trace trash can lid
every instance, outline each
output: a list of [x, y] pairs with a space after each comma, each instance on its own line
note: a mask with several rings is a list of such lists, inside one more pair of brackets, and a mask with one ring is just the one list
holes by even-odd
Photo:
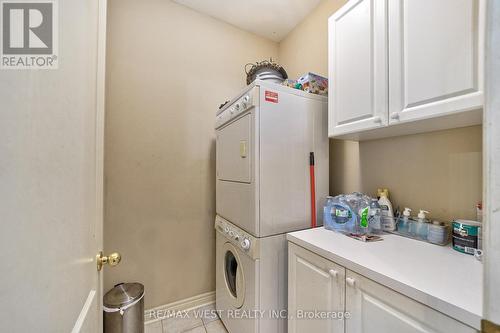
[[142, 296], [144, 292], [144, 286], [139, 283], [125, 283], [117, 285], [106, 293], [103, 300], [104, 306], [110, 308], [120, 308], [124, 306], [133, 302]]

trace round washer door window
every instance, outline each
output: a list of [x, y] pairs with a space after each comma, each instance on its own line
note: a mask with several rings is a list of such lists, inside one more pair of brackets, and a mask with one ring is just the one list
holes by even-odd
[[243, 304], [245, 295], [245, 289], [243, 269], [238, 253], [235, 247], [230, 243], [224, 243], [224, 263], [223, 268], [226, 287], [233, 306], [236, 308], [241, 308]]

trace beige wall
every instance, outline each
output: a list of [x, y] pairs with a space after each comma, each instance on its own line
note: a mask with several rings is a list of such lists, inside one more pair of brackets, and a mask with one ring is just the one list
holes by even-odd
[[[438, 219], [447, 220], [457, 217], [468, 218], [475, 218], [475, 204], [481, 199], [482, 183], [482, 131], [480, 126], [466, 128], [357, 143], [337, 140], [330, 140], [330, 191], [333, 195], [358, 190], [375, 195], [377, 187], [384, 186], [391, 190], [393, 203], [402, 207], [407, 206], [416, 210], [423, 208], [432, 212], [431, 216]], [[345, 3], [345, 0], [324, 0], [317, 8], [280, 43], [279, 60], [292, 77], [297, 77], [306, 72], [310, 71], [327, 76], [327, 18]]]
[[291, 78], [297, 78], [307, 72], [313, 72], [320, 75], [328, 76], [328, 26], [327, 22], [328, 18], [344, 4], [348, 1], [346, 0], [323, 0], [314, 11], [310, 14], [290, 33], [280, 42], [279, 49], [279, 61], [284, 67]]
[[429, 210], [434, 218], [445, 221], [455, 218], [475, 219], [475, 205], [482, 197], [482, 131], [481, 126], [473, 126], [464, 128], [362, 142], [359, 146], [359, 151], [361, 170], [361, 191], [375, 194], [378, 187], [382, 186], [391, 189], [391, 200], [402, 208], [411, 207], [416, 215], [419, 209]]
[[146, 285], [146, 308], [168, 303], [215, 289], [214, 260], [215, 173], [214, 116], [218, 105], [246, 86], [243, 68], [246, 63], [277, 56], [277, 44], [255, 36], [166, 0], [109, 0], [108, 34], [105, 185], [106, 190], [104, 239], [106, 252], [120, 251], [124, 261], [117, 267], [105, 270], [105, 290], [122, 281], [140, 281]]

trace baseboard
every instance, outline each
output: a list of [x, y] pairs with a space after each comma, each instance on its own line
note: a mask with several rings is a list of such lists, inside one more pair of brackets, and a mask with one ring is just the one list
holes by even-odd
[[158, 316], [157, 313], [170, 313], [180, 311], [187, 311], [211, 304], [215, 303], [215, 291], [212, 291], [174, 302], [156, 307], [151, 309], [145, 310], [145, 322], [146, 324], [162, 320], [165, 317]]

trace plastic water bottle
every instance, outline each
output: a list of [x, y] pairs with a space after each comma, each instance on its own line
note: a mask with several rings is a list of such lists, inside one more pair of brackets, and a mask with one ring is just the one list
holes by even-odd
[[356, 215], [350, 206], [348, 202], [348, 197], [341, 195], [334, 198], [335, 217], [336, 219], [334, 229], [340, 232], [352, 232], [356, 219]]
[[355, 219], [355, 215], [348, 204], [344, 195], [340, 195], [335, 197], [327, 197], [323, 208], [324, 220], [324, 225], [326, 229], [333, 230], [339, 232], [349, 232], [352, 228]]
[[334, 213], [335, 211], [334, 206], [334, 202], [333, 197], [327, 195], [323, 209], [323, 219], [325, 228], [330, 230], [334, 230], [335, 221], [335, 217]]
[[368, 234], [369, 232], [369, 213], [371, 198], [363, 194], [358, 194], [358, 216], [359, 224], [358, 229], [360, 233], [364, 234]]
[[373, 198], [375, 199], [371, 199], [369, 211], [369, 233], [371, 233], [376, 234], [381, 233], [382, 229], [381, 220], [381, 208], [379, 204], [377, 199]]
[[369, 206], [365, 206], [365, 207], [360, 209], [359, 212], [359, 232], [363, 234], [368, 234], [369, 232]]

